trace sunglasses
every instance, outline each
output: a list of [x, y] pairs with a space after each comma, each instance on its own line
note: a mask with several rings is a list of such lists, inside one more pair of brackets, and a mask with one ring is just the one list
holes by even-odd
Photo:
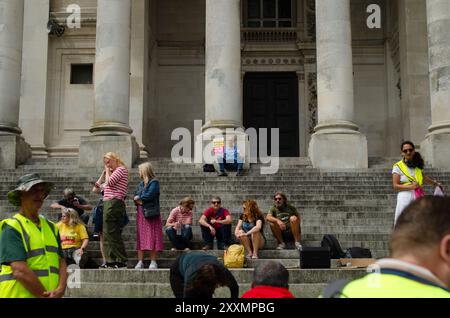
[[273, 200], [278, 201], [282, 201], [284, 199], [280, 198], [276, 198]]
[[411, 153], [415, 151], [416, 150], [411, 148], [409, 149], [405, 149], [401, 152], [406, 153], [410, 153], [411, 151]]
[[221, 204], [221, 201], [213, 201], [210, 203], [215, 204]]

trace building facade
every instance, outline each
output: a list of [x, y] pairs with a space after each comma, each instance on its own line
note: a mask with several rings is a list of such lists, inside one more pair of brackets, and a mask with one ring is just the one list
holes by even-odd
[[[203, 128], [280, 128], [280, 157], [310, 157], [315, 167], [365, 168], [369, 156], [385, 157], [398, 155], [400, 141], [408, 139], [419, 145], [427, 161], [435, 167], [450, 167], [450, 22], [450, 0], [112, 0], [0, 0], [0, 166], [12, 167], [31, 155], [35, 157], [80, 156], [80, 165], [93, 166], [102, 153], [112, 149], [118, 150], [129, 164], [138, 157], [170, 157], [174, 142], [170, 136], [175, 128], [184, 127], [194, 132], [194, 120], [203, 120]], [[58, 32], [58, 26], [65, 26], [64, 32]]]

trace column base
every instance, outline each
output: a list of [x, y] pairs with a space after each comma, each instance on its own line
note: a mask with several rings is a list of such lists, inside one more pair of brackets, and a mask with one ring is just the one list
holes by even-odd
[[128, 168], [131, 168], [135, 162], [139, 157], [139, 146], [136, 141], [134, 136], [87, 136], [81, 137], [79, 152], [79, 168], [99, 168], [103, 167], [103, 155], [111, 151], [117, 153]]
[[19, 165], [26, 162], [31, 156], [31, 149], [29, 145], [25, 141], [23, 137], [16, 135], [0, 135], [0, 169], [15, 169]]
[[339, 134], [335, 134], [317, 133], [312, 136], [309, 147], [309, 155], [314, 168], [325, 169], [361, 169], [368, 168], [368, 158], [367, 139], [362, 133], [352, 131], [354, 132]]
[[424, 160], [434, 168], [450, 168], [450, 134], [431, 134], [421, 143], [421, 147], [420, 151], [424, 158]]

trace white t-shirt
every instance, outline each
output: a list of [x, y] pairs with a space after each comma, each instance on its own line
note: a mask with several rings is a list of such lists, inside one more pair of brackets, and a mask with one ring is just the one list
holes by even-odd
[[[400, 183], [409, 183], [411, 182], [405, 175], [397, 165], [394, 165], [392, 172], [392, 174], [395, 174], [400, 175]], [[407, 167], [409, 175], [414, 178], [415, 178], [415, 168], [413, 168]]]

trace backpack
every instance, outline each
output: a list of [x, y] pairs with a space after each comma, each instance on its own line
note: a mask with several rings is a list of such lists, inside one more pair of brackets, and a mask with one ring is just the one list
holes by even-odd
[[370, 249], [358, 247], [351, 247], [353, 248], [348, 248], [346, 251], [346, 258], [372, 258], [372, 255]]
[[323, 247], [327, 247], [330, 249], [330, 253], [331, 259], [339, 259], [344, 257], [345, 255], [344, 251], [343, 251], [339, 242], [335, 236], [330, 234], [325, 234], [321, 242], [321, 246]]
[[245, 255], [244, 246], [240, 244], [231, 244], [224, 252], [224, 266], [228, 268], [242, 268], [244, 267]]
[[204, 164], [203, 167], [203, 172], [214, 172], [216, 171], [213, 164]]

